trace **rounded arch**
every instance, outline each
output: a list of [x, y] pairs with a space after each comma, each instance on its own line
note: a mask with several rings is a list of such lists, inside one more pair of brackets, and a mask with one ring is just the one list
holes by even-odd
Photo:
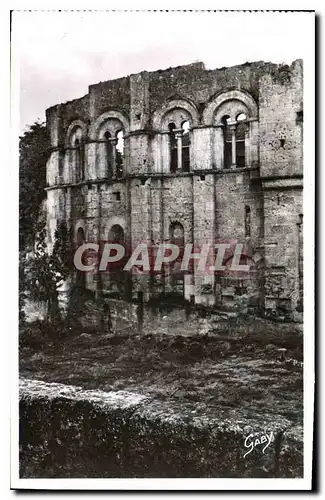
[[119, 133], [122, 132], [124, 135], [124, 126], [122, 122], [118, 119], [116, 118], [111, 118], [106, 120], [98, 127], [96, 138], [98, 140], [107, 140], [107, 134], [109, 135], [111, 139], [117, 139]]
[[130, 128], [128, 119], [120, 112], [111, 110], [113, 111], [108, 111], [99, 116], [95, 121], [90, 127], [89, 132], [89, 136], [90, 140], [94, 140], [98, 139], [98, 135], [101, 128], [104, 123], [110, 119], [114, 119], [119, 121], [123, 126], [119, 128], [123, 128], [125, 133], [128, 133]]
[[124, 233], [124, 237], [126, 234], [126, 221], [122, 217], [114, 216], [113, 215], [106, 223], [103, 227], [103, 231], [102, 236], [104, 240], [107, 240], [109, 234], [113, 226], [120, 226]]
[[72, 143], [71, 145], [71, 140], [75, 132], [79, 129], [80, 129], [80, 134], [78, 134], [78, 139], [80, 140], [81, 138], [85, 139], [87, 135], [87, 125], [82, 120], [78, 119], [70, 123], [65, 136], [65, 147], [69, 147], [74, 145]]
[[192, 125], [197, 126], [199, 123], [199, 113], [195, 105], [187, 100], [181, 99], [172, 100], [167, 102], [160, 108], [153, 113], [152, 124], [154, 129], [160, 129], [163, 119], [166, 114], [174, 109], [179, 109], [184, 110], [191, 116]]
[[122, 226], [118, 224], [113, 224], [111, 227], [107, 236], [108, 241], [117, 243], [122, 244], [125, 242], [125, 232]]
[[[252, 96], [248, 92], [241, 90], [232, 90], [223, 92], [214, 97], [206, 106], [203, 112], [203, 124], [208, 125], [213, 125], [216, 113], [220, 119], [225, 115], [229, 114], [228, 105], [225, 103], [229, 103], [232, 101], [237, 101], [239, 105], [238, 109], [235, 114], [245, 113], [246, 109], [249, 118], [258, 118], [258, 108], [256, 103]], [[224, 109], [220, 110], [222, 105]]]
[[85, 236], [85, 232], [83, 228], [81, 227], [79, 227], [77, 231], [76, 237], [78, 246], [79, 246], [85, 243], [86, 238]]
[[84, 241], [82, 242], [86, 242], [87, 240], [88, 235], [87, 232], [87, 227], [84, 221], [77, 221], [76, 225], [75, 223], [74, 234], [74, 242], [78, 244], [80, 240], [80, 235], [83, 234], [83, 237]]
[[224, 102], [217, 108], [213, 114], [213, 124], [224, 124], [224, 119], [226, 116], [229, 120], [230, 124], [237, 122], [237, 116], [245, 116], [245, 120], [241, 120], [240, 123], [245, 122], [250, 116], [249, 110], [246, 105], [242, 101], [234, 99], [235, 100], [229, 100]]

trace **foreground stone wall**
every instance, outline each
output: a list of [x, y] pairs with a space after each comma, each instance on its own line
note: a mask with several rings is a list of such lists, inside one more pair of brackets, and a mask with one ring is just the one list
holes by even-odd
[[[293, 427], [285, 418], [276, 418], [254, 413], [254, 422], [241, 410], [221, 410], [218, 415], [210, 415], [207, 409], [193, 412], [190, 404], [164, 403], [142, 395], [122, 391], [116, 392], [86, 391], [77, 387], [22, 379], [20, 385], [20, 478], [144, 477], [303, 477], [303, 444], [302, 429], [298, 426]], [[261, 446], [245, 457], [244, 439], [251, 433], [258, 436], [274, 431], [274, 438], [264, 454]]]
[[104, 304], [98, 305], [92, 300], [86, 301], [84, 304], [83, 310], [79, 318], [81, 326], [87, 331], [89, 330], [97, 332], [100, 330], [107, 332], [112, 331], [119, 333], [120, 332], [137, 332], [141, 325], [141, 317], [139, 309], [139, 305], [130, 303], [122, 300], [112, 299], [105, 299]]
[[[158, 338], [162, 335], [175, 335], [182, 337], [209, 336], [210, 338], [221, 339], [234, 342], [239, 346], [247, 343], [254, 342], [258, 345], [266, 346], [272, 344], [282, 347], [302, 349], [303, 341], [303, 325], [298, 322], [286, 322], [281, 324], [277, 321], [261, 318], [251, 315], [247, 317], [247, 303], [243, 300], [235, 304], [231, 312], [217, 312], [212, 308], [207, 308], [205, 304], [199, 306], [191, 307], [187, 304], [184, 308], [181, 304], [177, 306], [159, 301], [155, 303], [135, 303], [106, 297], [99, 304], [92, 300], [86, 300], [80, 310], [78, 317], [80, 331], [91, 333], [96, 336], [102, 334], [112, 334], [123, 337], [144, 334], [152, 335]], [[29, 321], [33, 320], [32, 314]]]

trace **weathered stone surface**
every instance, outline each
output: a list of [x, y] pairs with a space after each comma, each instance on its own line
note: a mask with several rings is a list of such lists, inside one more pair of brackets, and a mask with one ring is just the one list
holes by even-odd
[[300, 425], [298, 425], [285, 430], [281, 438], [281, 444], [280, 451], [278, 459], [278, 468], [283, 471], [284, 474], [289, 477], [295, 469], [295, 471], [301, 478], [303, 475], [304, 442], [303, 435], [303, 427]]
[[[87, 96], [48, 109], [46, 115], [51, 137], [52, 151], [47, 168], [47, 200], [49, 248], [52, 244], [57, 221], [64, 219], [77, 231], [82, 228], [87, 241], [107, 241], [111, 228], [117, 225], [123, 230], [125, 240], [131, 248], [140, 242], [154, 244], [170, 240], [172, 224], [182, 224], [184, 242], [200, 245], [204, 242], [228, 241], [245, 243], [249, 249], [250, 271], [247, 276], [238, 276], [227, 269], [220, 275], [191, 271], [182, 278], [183, 283], [177, 287], [169, 273], [152, 277], [135, 275], [126, 285], [131, 299], [138, 299], [140, 293], [144, 302], [164, 294], [176, 292], [187, 300], [206, 306], [216, 306], [228, 311], [260, 310], [269, 316], [298, 321], [302, 319], [303, 248], [302, 233], [302, 128], [303, 76], [302, 61], [296, 60], [290, 66], [259, 62], [207, 71], [201, 63], [132, 75], [90, 86]], [[248, 120], [245, 135], [245, 164], [240, 168], [225, 168], [222, 117], [231, 115], [234, 120], [239, 113], [246, 113]], [[179, 128], [185, 120], [190, 122], [190, 171], [170, 171], [171, 158], [168, 125], [175, 122]], [[108, 175], [104, 133], [110, 130], [112, 140], [119, 129], [124, 131], [123, 175], [119, 178]], [[78, 181], [75, 146], [71, 142], [77, 129], [82, 134], [84, 176]], [[108, 275], [102, 277], [103, 292], [115, 291], [114, 285]], [[87, 289], [95, 290], [98, 282], [96, 276], [89, 272], [86, 282]]]
[[[248, 410], [208, 408], [201, 404], [182, 403], [172, 400], [164, 402], [156, 400], [149, 396], [123, 391], [113, 392], [87, 391], [77, 387], [22, 379], [20, 385], [20, 477], [302, 477], [302, 436], [295, 430], [289, 431], [290, 422], [284, 418], [256, 413], [250, 414]], [[273, 429], [274, 439], [264, 453], [258, 445], [250, 454], [244, 457], [248, 449], [244, 444], [245, 438], [251, 434], [259, 438]]]

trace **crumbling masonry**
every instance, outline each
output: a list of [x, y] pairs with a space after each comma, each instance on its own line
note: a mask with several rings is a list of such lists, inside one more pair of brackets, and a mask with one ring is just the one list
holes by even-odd
[[73, 229], [73, 244], [78, 245], [86, 241], [117, 241], [131, 247], [140, 242], [154, 246], [161, 242], [191, 243], [199, 247], [206, 242], [244, 243], [245, 259], [251, 270], [245, 275], [232, 272], [228, 264], [231, 255], [225, 255], [223, 272], [198, 272], [195, 266], [182, 273], [176, 263], [155, 274], [102, 273], [100, 277], [90, 272], [82, 279], [76, 271], [74, 278], [90, 290], [100, 289], [102, 294], [145, 302], [170, 295], [218, 309], [231, 309], [245, 296], [250, 307], [268, 315], [297, 320], [301, 318], [303, 282], [303, 189], [303, 153], [302, 144], [303, 110], [303, 78], [302, 61], [296, 60], [290, 66], [259, 62], [206, 71], [203, 62], [158, 71], [141, 73], [92, 85], [84, 97], [48, 108], [46, 115], [51, 138], [51, 154], [47, 167], [47, 215], [49, 246], [53, 245], [55, 227], [63, 219]]

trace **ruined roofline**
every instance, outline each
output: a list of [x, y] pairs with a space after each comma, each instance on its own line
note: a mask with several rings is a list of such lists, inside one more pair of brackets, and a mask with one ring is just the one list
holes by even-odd
[[81, 97], [55, 104], [46, 109], [46, 113], [49, 110], [54, 109], [62, 105], [72, 104], [70, 103], [76, 102], [88, 97], [92, 88], [102, 85], [106, 85], [110, 82], [112, 83], [116, 83], [124, 81], [132, 76], [139, 75], [145, 73], [150, 74], [148, 75], [157, 73], [158, 74], [168, 72], [172, 70], [176, 70], [182, 68], [194, 69], [201, 70], [205, 70], [205, 66], [203, 62], [196, 62], [184, 65], [179, 65], [174, 67], [170, 67], [165, 69], [160, 69], [152, 71], [147, 71], [145, 70], [120, 77], [102, 81], [97, 82], [93, 84], [88, 85], [88, 90], [87, 94], [86, 94]]
[[181, 69], [190, 70], [198, 70], [202, 71], [206, 70], [204, 62], [195, 62], [187, 64], [175, 66], [151, 71], [143, 70], [136, 73], [132, 73], [118, 78], [98, 82], [94, 84], [89, 85], [89, 89], [92, 87], [103, 84], [104, 85], [110, 82], [116, 82], [130, 78], [132, 76], [136, 76], [145, 73], [149, 75], [165, 73]]
[[69, 100], [58, 103], [47, 108], [46, 107], [45, 114], [51, 110], [52, 110], [61, 106], [63, 106], [74, 103], [75, 102], [79, 102], [85, 99], [85, 100], [89, 98], [89, 92], [83, 95], [84, 96], [79, 97]]
[[268, 67], [274, 70], [280, 70], [287, 67], [290, 71], [296, 64], [303, 64], [303, 60], [298, 58], [290, 63], [275, 63], [263, 61], [255, 61], [242, 63], [237, 65], [228, 66], [206, 69], [204, 62], [195, 62], [184, 65], [180, 65], [173, 67], [169, 67], [165, 69], [160, 69], [152, 71], [148, 71], [144, 70], [137, 73], [133, 73], [117, 78], [102, 81], [88, 85], [88, 93], [79, 98], [77, 98], [59, 103], [46, 109], [46, 112], [52, 109], [54, 109], [62, 105], [70, 104], [74, 102], [81, 101], [89, 96], [92, 88], [103, 85], [106, 85], [111, 82], [112, 84], [124, 81], [128, 79], [132, 76], [140, 75], [145, 73], [149, 75], [161, 74], [182, 69], [187, 70], [193, 70], [209, 72], [215, 72], [228, 70], [238, 68], [238, 69], [250, 66], [258, 68], [259, 67]]
[[302, 59], [298, 58], [290, 62], [286, 62], [284, 61], [280, 63], [275, 63], [271, 61], [266, 61], [262, 60], [256, 61], [246, 61], [246, 62], [230, 66], [226, 66], [206, 69], [206, 71], [222, 71], [227, 69], [231, 69], [244, 67], [248, 66], [259, 67], [266, 66], [264, 67], [271, 66], [280, 69], [284, 67], [286, 67], [290, 68], [290, 69], [298, 63], [300, 64], [304, 63]]
[[111, 79], [98, 82], [94, 84], [90, 84], [88, 88], [95, 87], [99, 85], [104, 85], [110, 82], [118, 82], [125, 79], [145, 73], [149, 75], [161, 74], [182, 69], [187, 70], [195, 70], [199, 71], [212, 72], [223, 71], [229, 69], [240, 68], [248, 66], [258, 67], [261, 66], [270, 66], [274, 68], [280, 69], [284, 67], [292, 68], [295, 64], [300, 63], [302, 64], [302, 59], [297, 59], [289, 63], [283, 62], [279, 63], [275, 63], [268, 61], [246, 61], [246, 62], [230, 66], [226, 66], [213, 68], [206, 68], [205, 63], [201, 61], [199, 61], [183, 65], [174, 66], [163, 69], [160, 69], [151, 71], [143, 70], [136, 73], [132, 73], [115, 79]]
[[274, 63], [270, 61], [246, 61], [246, 62], [230, 66], [226, 66], [213, 68], [206, 68], [205, 63], [201, 61], [199, 61], [183, 65], [174, 66], [163, 69], [160, 69], [151, 71], [143, 70], [136, 73], [132, 73], [115, 79], [111, 79], [103, 81], [98, 82], [94, 84], [89, 85], [89, 89], [92, 87], [103, 84], [104, 85], [110, 82], [116, 82], [127, 79], [132, 76], [136, 76], [145, 73], [149, 75], [153, 75], [158, 74], [167, 73], [171, 71], [175, 71], [180, 69], [189, 70], [194, 70], [210, 72], [222, 71], [227, 69], [231, 69], [244, 67], [249, 66], [271, 66], [280, 69], [284, 67], [292, 67], [298, 63], [302, 63], [302, 59], [297, 59], [289, 63], [284, 62], [278, 63]]

